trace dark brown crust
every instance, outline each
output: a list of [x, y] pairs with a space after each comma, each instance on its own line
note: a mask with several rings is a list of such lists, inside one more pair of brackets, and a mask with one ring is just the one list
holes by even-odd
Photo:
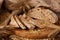
[[[43, 30], [45, 31], [37, 31], [37, 29], [35, 33], [34, 29], [32, 33], [32, 30], [15, 30], [17, 29], [13, 30], [13, 31], [15, 34], [15, 35], [27, 38], [35, 39], [40, 38], [47, 38], [48, 34], [53, 30], [49, 29], [44, 29], [46, 30], [42, 29]], [[40, 30], [40, 29], [39, 28], [39, 30]]]

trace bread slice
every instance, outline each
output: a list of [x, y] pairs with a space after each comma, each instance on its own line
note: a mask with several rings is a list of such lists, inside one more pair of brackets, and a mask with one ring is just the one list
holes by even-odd
[[34, 8], [28, 11], [27, 15], [33, 18], [44, 20], [46, 20], [46, 19], [52, 23], [56, 23], [58, 20], [58, 18], [56, 14], [52, 11], [48, 9], [39, 7], [40, 8]]

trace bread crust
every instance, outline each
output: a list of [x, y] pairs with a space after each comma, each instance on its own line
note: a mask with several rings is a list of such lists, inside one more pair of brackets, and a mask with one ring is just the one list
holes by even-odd
[[27, 38], [34, 39], [43, 38], [47, 38], [48, 34], [53, 30], [49, 29], [43, 29], [39, 30], [41, 29], [37, 30], [17, 30], [19, 29], [15, 30], [17, 29], [13, 30], [13, 31], [15, 34], [15, 35]]

